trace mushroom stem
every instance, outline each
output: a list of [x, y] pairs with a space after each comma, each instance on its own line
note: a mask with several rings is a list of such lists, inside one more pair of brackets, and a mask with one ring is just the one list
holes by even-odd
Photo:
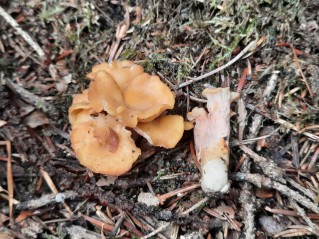
[[230, 104], [233, 100], [238, 98], [239, 95], [230, 92], [229, 88], [207, 88], [203, 91], [203, 95], [207, 98], [207, 105], [208, 113], [202, 108], [194, 108], [187, 116], [189, 120], [194, 120], [196, 124], [194, 128], [194, 135], [196, 154], [201, 166], [202, 177], [201, 180], [201, 188], [207, 193], [227, 193], [230, 186], [228, 179], [229, 151], [228, 145], [229, 143], [229, 138], [230, 128], [229, 124], [231, 115]]

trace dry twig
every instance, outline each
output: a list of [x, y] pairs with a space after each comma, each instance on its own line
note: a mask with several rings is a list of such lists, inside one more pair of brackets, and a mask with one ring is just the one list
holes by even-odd
[[12, 172], [12, 165], [11, 158], [12, 160], [11, 149], [11, 142], [9, 141], [2, 141], [1, 143], [0, 141], [0, 145], [6, 145], [7, 153], [7, 181], [8, 187], [9, 205], [9, 211], [10, 223], [12, 227], [14, 222], [13, 213], [13, 203], [14, 197], [13, 199], [14, 193], [14, 184]]
[[23, 30], [22, 29], [16, 21], [0, 6], [0, 14], [6, 21], [8, 23], [16, 30], [18, 34], [22, 36], [25, 41], [34, 49], [41, 58], [43, 58], [45, 55], [44, 51], [41, 48], [31, 37], [28, 33]]
[[27, 210], [25, 209], [32, 210], [37, 209], [44, 206], [51, 204], [59, 203], [62, 201], [59, 199], [63, 199], [65, 200], [70, 199], [74, 199], [80, 196], [76, 193], [72, 191], [66, 191], [68, 192], [59, 193], [55, 193], [43, 195], [42, 197], [23, 202], [16, 205], [16, 210]]
[[319, 236], [319, 229], [318, 225], [317, 225], [311, 221], [311, 220], [306, 214], [304, 210], [304, 209], [301, 208], [296, 202], [296, 201], [291, 198], [290, 199], [290, 204], [296, 209], [298, 214], [301, 216], [311, 229], [312, 233], [313, 233], [318, 236]]
[[254, 160], [257, 165], [261, 167], [261, 168], [265, 174], [266, 175], [282, 183], [284, 183], [287, 181], [283, 178], [284, 172], [284, 170], [283, 170], [275, 165], [275, 164], [272, 160], [268, 160], [265, 158], [260, 156], [248, 147], [244, 145], [239, 145], [240, 149], [244, 151], [246, 153]]
[[196, 184], [194, 184], [184, 188], [178, 189], [162, 195], [157, 195], [158, 199], [160, 200], [160, 204], [162, 204], [169, 198], [176, 195], [184, 192], [189, 192], [187, 191], [193, 190], [200, 187], [200, 184], [198, 183]]
[[25, 101], [36, 107], [41, 109], [45, 112], [52, 112], [52, 106], [46, 102], [43, 98], [36, 95], [28, 91], [19, 85], [14, 83], [10, 79], [6, 78], [5, 79], [6, 86], [8, 86], [14, 93], [18, 95]]
[[[41, 169], [40, 168], [40, 172], [43, 177], [51, 190], [53, 193], [57, 194], [59, 193], [51, 178], [47, 172], [45, 170]], [[70, 207], [65, 203], [63, 198], [62, 197], [61, 201], [66, 209], [69, 213], [71, 215], [73, 215], [73, 213]]]
[[307, 208], [317, 213], [319, 213], [319, 208], [317, 204], [312, 202], [306, 197], [291, 189], [285, 185], [282, 184], [278, 182], [274, 181], [267, 177], [263, 176], [259, 174], [253, 174], [237, 173], [232, 175], [233, 180], [243, 181], [247, 181], [251, 183], [260, 188], [263, 187], [276, 189], [277, 190], [283, 194], [290, 198], [294, 198], [297, 202], [301, 204]]
[[247, 53], [250, 51], [253, 51], [256, 47], [257, 41], [253, 41], [245, 47], [237, 56], [230, 61], [228, 62], [224, 65], [216, 69], [198, 77], [192, 78], [189, 80], [179, 85], [178, 88], [181, 88], [186, 86], [203, 79], [215, 74], [221, 71], [230, 66], [240, 59]]

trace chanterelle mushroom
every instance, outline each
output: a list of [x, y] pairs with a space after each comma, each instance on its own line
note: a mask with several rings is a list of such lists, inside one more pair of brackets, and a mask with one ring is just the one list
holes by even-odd
[[201, 181], [202, 190], [209, 193], [216, 193], [218, 192], [223, 193], [227, 192], [230, 186], [228, 179], [229, 151], [228, 145], [230, 129], [229, 121], [230, 121], [230, 102], [239, 96], [230, 92], [229, 88], [208, 88], [203, 91], [203, 94], [208, 100], [207, 104], [208, 114], [204, 108], [195, 108], [187, 115], [188, 119], [195, 122], [194, 133], [194, 137], [196, 154], [201, 165], [202, 176]]
[[[121, 71], [120, 64], [113, 63], [108, 67], [103, 62], [101, 67], [95, 66], [93, 73], [89, 74], [92, 81], [90, 85], [88, 96], [92, 106], [95, 111], [100, 112], [103, 110], [120, 120], [125, 125], [129, 127], [135, 127], [138, 122], [150, 122], [166, 110], [173, 108], [175, 102], [174, 95], [166, 85], [162, 83], [158, 76], [154, 76], [146, 73], [137, 74], [140, 70], [133, 71], [134, 74], [129, 79], [130, 70], [127, 69], [137, 69], [132, 65], [128, 64], [127, 60], [125, 65], [130, 65], [130, 68], [123, 68]], [[116, 66], [115, 70], [111, 67], [114, 65]], [[116, 75], [119, 72], [121, 72], [120, 76]], [[95, 71], [98, 69], [103, 69], [99, 71]], [[102, 70], [107, 69], [108, 71]]]
[[183, 117], [176, 115], [168, 115], [156, 119], [150, 122], [144, 123], [139, 123], [134, 130], [148, 140], [149, 143], [155, 146], [159, 146], [167, 148], [174, 148], [181, 138], [183, 134], [184, 130], [184, 122]]
[[113, 176], [117, 176], [123, 174], [131, 169], [132, 165], [141, 153], [140, 149], [136, 147], [134, 140], [131, 137], [131, 132], [125, 128], [122, 124], [118, 123], [113, 117], [109, 115], [105, 116], [101, 114], [99, 116], [93, 117], [89, 120], [80, 124], [74, 126], [70, 134], [72, 145], [76, 155], [81, 164], [89, 168], [94, 172]]
[[75, 125], [80, 122], [90, 119], [90, 115], [95, 113], [95, 112], [92, 108], [88, 99], [88, 90], [84, 90], [81, 94], [77, 94], [74, 96], [72, 104], [70, 108], [69, 109], [69, 120], [72, 125]]
[[71, 143], [77, 157], [82, 164], [92, 170], [93, 172], [116, 176], [123, 174], [128, 171], [141, 153], [140, 149], [136, 147], [134, 140], [131, 137], [131, 132], [125, 127], [134, 129], [147, 139], [151, 144], [168, 148], [174, 147], [178, 142], [182, 136], [184, 129], [184, 122], [182, 116], [165, 116], [158, 118], [165, 110], [173, 108], [175, 102], [174, 95], [166, 85], [161, 81], [159, 77], [145, 73], [143, 67], [137, 65], [129, 61], [121, 61], [123, 62], [102, 63], [94, 67], [88, 77], [92, 80], [88, 89], [75, 96], [72, 105], [69, 110], [69, 116], [72, 127], [70, 135]]
[[95, 78], [95, 73], [99, 72], [100, 71], [104, 71], [111, 75], [114, 79], [121, 90], [123, 92], [127, 87], [132, 79], [137, 76], [143, 73], [145, 69], [141, 66], [134, 63], [135, 62], [124, 60], [126, 61], [114, 61], [110, 63], [103, 62], [103, 63], [97, 65], [92, 68], [92, 72], [87, 75], [88, 78], [93, 79]]

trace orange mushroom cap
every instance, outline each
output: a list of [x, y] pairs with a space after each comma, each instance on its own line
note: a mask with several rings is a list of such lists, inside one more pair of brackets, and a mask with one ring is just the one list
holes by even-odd
[[118, 176], [130, 170], [133, 164], [141, 153], [141, 150], [135, 146], [135, 142], [131, 137], [131, 132], [125, 128], [122, 124], [118, 123], [115, 118], [109, 115], [105, 116], [100, 114], [98, 117], [91, 117], [91, 120], [84, 122], [79, 125], [75, 125], [70, 134], [71, 143], [77, 157], [81, 164], [92, 170], [94, 172], [114, 176]]
[[129, 84], [132, 79], [137, 76], [143, 73], [145, 69], [141, 66], [134, 63], [135, 62], [124, 60], [126, 61], [114, 61], [110, 63], [105, 62], [97, 65], [92, 68], [92, 72], [87, 75], [88, 78], [93, 79], [95, 78], [95, 73], [99, 72], [100, 71], [105, 71], [111, 75], [112, 75], [114, 79], [120, 88], [122, 92], [124, 91]]
[[[110, 74], [104, 70], [100, 70], [92, 75], [92, 81], [89, 89], [88, 98], [94, 111], [100, 112], [103, 110], [115, 117], [127, 127], [136, 127], [138, 122], [148, 122], [153, 120], [166, 110], [173, 108], [175, 102], [174, 95], [168, 87], [160, 80], [158, 76], [153, 76], [146, 73], [139, 74], [129, 81], [126, 81], [127, 85], [126, 87], [122, 86], [122, 89], [115, 79], [117, 75], [111, 75], [112, 71], [109, 70]], [[103, 67], [95, 66], [99, 69], [108, 68], [104, 65], [107, 63], [102, 63]], [[117, 70], [119, 72], [119, 63], [115, 65]], [[126, 74], [131, 73], [124, 67]], [[131, 69], [135, 69], [132, 65]]]
[[176, 145], [182, 137], [184, 130], [184, 120], [182, 116], [174, 115], [168, 115], [156, 119], [150, 122], [144, 123], [139, 123], [134, 130], [148, 140], [149, 143], [155, 146], [159, 146], [167, 148], [172, 148], [176, 146]]
[[88, 99], [88, 90], [84, 90], [81, 94], [77, 94], [74, 96], [72, 104], [70, 108], [69, 109], [69, 120], [72, 126], [80, 122], [81, 121], [86, 121], [90, 119], [90, 115], [95, 113], [95, 112], [91, 107], [90, 103]]
[[138, 112], [138, 122], [149, 122], [157, 117], [167, 109], [173, 109], [175, 101], [174, 95], [171, 91], [168, 86], [163, 83], [158, 76], [143, 73], [132, 80], [130, 84], [127, 88], [123, 93], [124, 99], [128, 107]]
[[153, 145], [168, 148], [173, 148], [181, 138], [185, 127], [183, 118], [181, 116], [171, 115], [158, 118], [165, 110], [173, 108], [175, 102], [174, 95], [168, 87], [161, 81], [159, 77], [147, 74], [142, 67], [129, 61], [123, 61], [121, 62], [103, 63], [93, 67], [92, 72], [86, 75], [92, 80], [88, 89], [79, 94], [74, 97], [72, 105], [69, 110], [69, 116], [72, 127], [70, 134], [71, 144], [80, 163], [96, 173], [100, 173], [108, 175], [117, 176], [124, 174], [130, 169], [141, 153], [140, 149], [136, 147], [134, 140], [131, 137], [131, 132], [124, 127], [133, 128]]
[[92, 106], [92, 108], [98, 112], [105, 111], [112, 115], [116, 115], [122, 112], [126, 109], [126, 105], [123, 98], [122, 93], [118, 85], [114, 79], [110, 74], [105, 71], [100, 71], [96, 73], [94, 78], [89, 87], [88, 98]]

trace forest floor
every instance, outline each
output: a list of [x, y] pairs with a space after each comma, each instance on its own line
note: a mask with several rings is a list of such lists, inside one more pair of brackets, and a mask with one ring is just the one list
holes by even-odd
[[[73, 239], [86, 238], [255, 238], [284, 237], [317, 238], [319, 234], [319, 64], [319, 2], [314, 0], [297, 1], [291, 0], [217, 1], [191, 0], [187, 1], [169, 0], [104, 1], [64, 0], [43, 1], [39, 0], [18, 1], [0, 0], [0, 220], [0, 238], [69, 238]], [[240, 94], [240, 100], [232, 104], [232, 109], [236, 114], [231, 118], [230, 155], [229, 175], [232, 186], [227, 194], [208, 196], [197, 186], [201, 175], [195, 163], [192, 151], [193, 133], [188, 130], [174, 150], [148, 146], [146, 141], [140, 140], [139, 144], [145, 146], [140, 159], [128, 173], [117, 178], [92, 173], [78, 162], [70, 145], [68, 112], [73, 95], [88, 87], [89, 81], [86, 76], [93, 66], [101, 62], [111, 60], [130, 60], [144, 67], [146, 72], [156, 74], [176, 92], [175, 112], [183, 116], [196, 106], [205, 107], [205, 99], [201, 94], [207, 83], [217, 87], [229, 87]], [[151, 199], [165, 199], [161, 205], [147, 205], [138, 197], [147, 192]], [[184, 87], [179, 87], [191, 77], [197, 77], [214, 70], [215, 74]], [[31, 35], [29, 40], [24, 39], [26, 34]]]

